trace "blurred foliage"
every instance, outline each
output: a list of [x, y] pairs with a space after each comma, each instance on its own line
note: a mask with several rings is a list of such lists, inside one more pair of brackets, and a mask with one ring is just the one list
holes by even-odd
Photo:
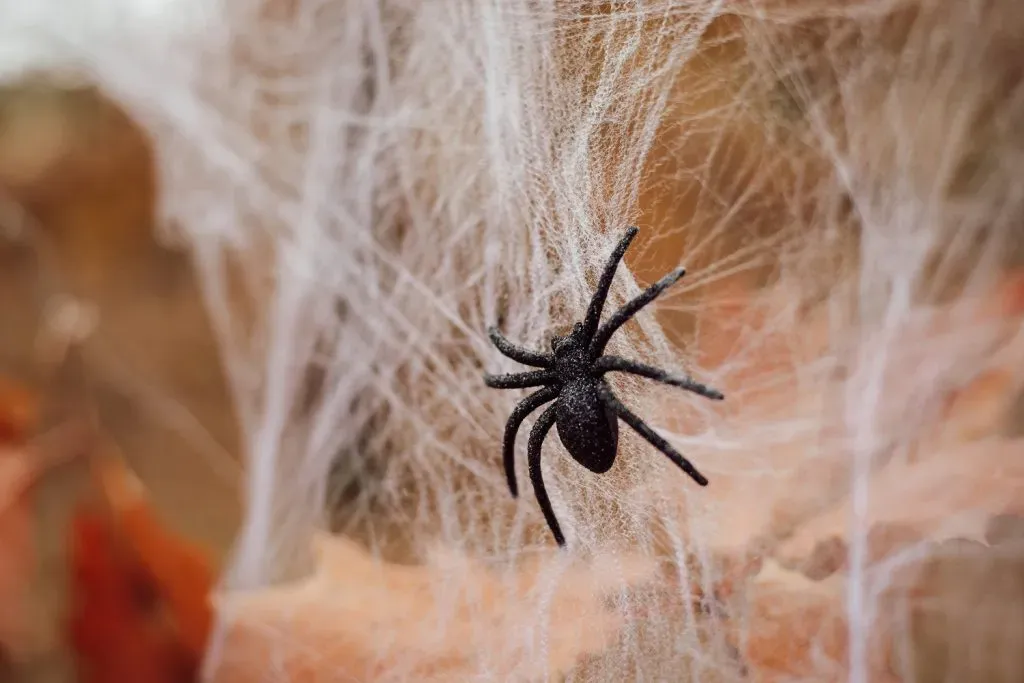
[[[0, 327], [0, 374], [23, 381], [40, 394], [48, 416], [59, 420], [89, 412], [150, 491], [153, 507], [172, 527], [223, 554], [239, 522], [237, 432], [214, 337], [187, 254], [165, 248], [155, 237], [156, 174], [151, 142], [129, 115], [91, 87], [34, 80], [0, 87]], [[75, 500], [90, 484], [87, 468], [71, 467], [44, 482], [38, 500], [41, 570], [37, 589], [56, 634], [67, 585], [65, 536]], [[55, 645], [24, 673], [26, 681], [65, 681], [69, 671], [61, 646]], [[79, 341], [64, 328], [69, 301], [77, 304], [94, 322]]]

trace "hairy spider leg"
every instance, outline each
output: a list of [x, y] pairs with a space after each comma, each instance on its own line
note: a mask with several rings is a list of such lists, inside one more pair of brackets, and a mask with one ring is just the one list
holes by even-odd
[[656, 299], [661, 293], [681, 279], [686, 273], [685, 268], [679, 268], [664, 277], [652, 285], [613, 314], [599, 329], [591, 342], [589, 350], [592, 359], [601, 356], [609, 340], [614, 333], [644, 307]]
[[618, 266], [631, 243], [638, 233], [638, 227], [629, 227], [608, 259], [597, 286], [589, 304], [582, 328], [582, 340], [588, 345], [598, 328], [605, 303]]
[[554, 512], [543, 481], [541, 466], [542, 445], [556, 419], [556, 408], [557, 404], [553, 404], [544, 411], [534, 425], [529, 436], [528, 449], [528, 457], [529, 473], [534, 489], [536, 498], [549, 527], [558, 545], [564, 548], [565, 540]]
[[693, 464], [672, 447], [669, 443], [623, 404], [608, 387], [601, 387], [601, 397], [612, 410], [637, 433], [665, 455], [701, 486], [707, 486], [709, 482], [693, 465]]
[[550, 386], [541, 389], [525, 398], [516, 405], [506, 423], [503, 447], [503, 457], [505, 471], [509, 488], [513, 498], [518, 497], [518, 490], [515, 469], [515, 442], [518, 431], [526, 417], [535, 410], [546, 403], [558, 397], [558, 387]]
[[542, 368], [546, 368], [550, 367], [553, 361], [551, 355], [539, 353], [530, 350], [516, 345], [503, 336], [497, 327], [493, 326], [488, 329], [488, 334], [492, 342], [499, 351], [504, 355], [523, 364]]
[[681, 388], [713, 400], [724, 400], [724, 395], [718, 390], [685, 377], [677, 377], [659, 368], [616, 356], [606, 355], [599, 358], [595, 363], [595, 369], [601, 373], [610, 372], [622, 372], [650, 379], [664, 384]]
[[541, 370], [521, 373], [513, 373], [497, 375], [485, 374], [483, 379], [487, 387], [500, 389], [511, 389], [535, 387], [551, 383], [557, 379], [557, 374], [549, 370]]

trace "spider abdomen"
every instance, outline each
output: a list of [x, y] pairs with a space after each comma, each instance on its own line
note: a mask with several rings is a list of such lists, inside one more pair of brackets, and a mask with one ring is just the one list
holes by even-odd
[[588, 377], [579, 379], [563, 385], [556, 407], [556, 426], [560, 440], [573, 459], [592, 472], [600, 474], [609, 471], [615, 460], [618, 442], [618, 422], [616, 413], [601, 400], [600, 387], [602, 380]]

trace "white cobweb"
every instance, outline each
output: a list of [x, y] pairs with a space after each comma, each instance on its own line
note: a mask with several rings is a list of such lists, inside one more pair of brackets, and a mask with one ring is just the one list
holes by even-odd
[[[501, 564], [536, 552], [549, 542], [523, 463], [529, 419], [518, 436], [520, 501], [509, 498], [499, 457], [504, 422], [519, 393], [485, 389], [482, 372], [516, 370], [485, 338], [490, 323], [521, 344], [541, 349], [582, 315], [602, 263], [627, 224], [641, 226], [641, 238], [613, 286], [609, 309], [681, 262], [690, 268], [683, 285], [617, 335], [614, 352], [695, 376], [727, 391], [725, 406], [639, 381], [615, 382], [620, 396], [695, 461], [713, 483], [701, 490], [625, 428], [619, 463], [607, 476], [590, 475], [569, 460], [553, 433], [545, 445], [545, 479], [574, 554], [631, 551], [660, 557], [667, 568], [661, 590], [620, 596], [628, 621], [617, 644], [573, 672], [578, 680], [734, 680], [742, 677], [727, 646], [725, 616], [695, 612], [684, 596], [720, 585], [727, 558], [780, 546], [812, 518], [839, 508], [848, 527], [845, 603], [849, 681], [870, 680], [869, 643], [894, 566], [924, 552], [918, 543], [876, 567], [868, 538], [876, 467], [914, 463], [922, 432], [934, 428], [951, 391], [969, 385], [1003, 346], [1008, 331], [973, 319], [1017, 257], [1024, 186], [1020, 182], [1022, 93], [1018, 69], [1024, 14], [1009, 0], [989, 2], [605, 2], [502, 0], [239, 0], [218, 5], [178, 1], [160, 20], [88, 33], [54, 3], [38, 2], [24, 21], [61, 48], [60, 64], [80, 67], [148, 127], [158, 146], [167, 234], [191, 245], [220, 340], [243, 433], [247, 515], [225, 583], [230, 589], [262, 586], [308, 567], [311, 533], [328, 525], [391, 557], [416, 560], [436, 546]], [[768, 291], [759, 327], [748, 313]], [[938, 514], [953, 527], [962, 509], [952, 506]], [[1009, 450], [1003, 465], [1019, 469], [1020, 451]], [[967, 296], [953, 314], [939, 305]], [[475, 674], [488, 679], [487, 653]]]

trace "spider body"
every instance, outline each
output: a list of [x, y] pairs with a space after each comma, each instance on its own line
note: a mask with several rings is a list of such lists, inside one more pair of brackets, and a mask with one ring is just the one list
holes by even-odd
[[555, 424], [559, 438], [572, 458], [591, 472], [600, 474], [608, 471], [614, 463], [618, 444], [618, 417], [610, 407], [601, 400], [602, 390], [608, 386], [603, 379], [593, 376], [592, 365], [587, 354], [587, 348], [578, 334], [581, 327], [578, 323], [572, 334], [566, 337], [557, 338], [553, 344], [554, 368], [559, 380], [556, 384], [559, 390], [555, 405]]
[[556, 425], [559, 438], [573, 459], [591, 472], [601, 474], [606, 472], [614, 465], [618, 444], [618, 415], [600, 400], [602, 389], [607, 386], [603, 380], [584, 379], [564, 386], [555, 405]]
[[584, 320], [575, 324], [569, 335], [553, 338], [551, 354], [538, 353], [515, 345], [493, 327], [487, 332], [497, 349], [509, 358], [540, 369], [528, 372], [500, 375], [484, 375], [488, 387], [504, 389], [542, 387], [516, 405], [506, 424], [503, 447], [503, 458], [507, 481], [513, 497], [518, 497], [514, 458], [514, 445], [519, 428], [530, 413], [553, 401], [537, 419], [530, 433], [528, 445], [529, 473], [539, 505], [557, 543], [564, 547], [565, 540], [545, 489], [540, 465], [542, 445], [552, 426], [556, 426], [559, 438], [572, 458], [591, 472], [600, 474], [612, 469], [617, 453], [620, 419], [664, 454], [703, 487], [709, 482], [663, 438], [618, 400], [603, 376], [609, 372], [624, 372], [682, 388], [714, 400], [725, 398], [721, 393], [687, 378], [673, 376], [660, 369], [604, 353], [608, 341], [619, 328], [685, 274], [684, 269], [677, 269], [648, 288], [600, 324], [601, 314], [617, 267], [638, 231], [632, 226], [626, 232], [609, 258], [590, 303]]

